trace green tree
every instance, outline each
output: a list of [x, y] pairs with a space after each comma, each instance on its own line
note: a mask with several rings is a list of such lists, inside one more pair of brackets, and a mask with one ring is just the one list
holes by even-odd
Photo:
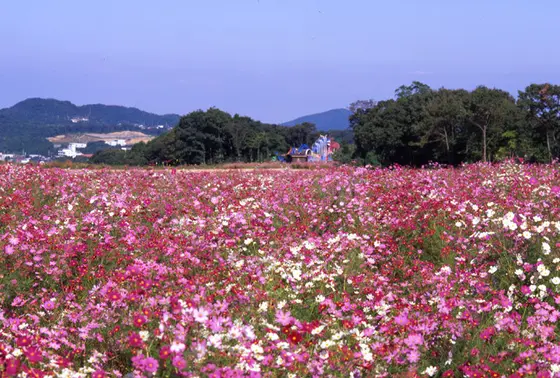
[[456, 162], [461, 143], [464, 143], [466, 127], [467, 111], [470, 99], [468, 91], [464, 90], [450, 90], [442, 88], [433, 94], [433, 96], [426, 105], [425, 110], [425, 115], [422, 120], [418, 125], [418, 131], [420, 135], [420, 145], [425, 146], [431, 143], [436, 143], [439, 152], [442, 148], [444, 153], [436, 153], [436, 157], [444, 157], [447, 163], [453, 164]]
[[[508, 92], [497, 89], [491, 89], [484, 86], [478, 86], [471, 94], [470, 104], [467, 115], [467, 121], [473, 126], [480, 131], [481, 160], [485, 162], [489, 161], [489, 147], [500, 139], [507, 127], [514, 127], [516, 107], [514, 98]], [[470, 138], [471, 142], [474, 139]]]
[[523, 91], [519, 91], [518, 104], [522, 110], [526, 113], [527, 121], [533, 132], [530, 132], [536, 140], [538, 144], [545, 145], [549, 160], [559, 157], [560, 149], [560, 86], [548, 84], [532, 84]]

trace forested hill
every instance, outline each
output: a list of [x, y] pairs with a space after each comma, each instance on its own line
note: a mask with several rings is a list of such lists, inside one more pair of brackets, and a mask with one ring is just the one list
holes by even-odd
[[[13, 152], [25, 151], [31, 153], [47, 154], [54, 152], [53, 146], [44, 138], [61, 134], [88, 132], [96, 132], [100, 133], [127, 130], [136, 130], [156, 134], [173, 127], [178, 123], [180, 116], [175, 114], [159, 115], [143, 111], [136, 108], [97, 104], [78, 106], [68, 101], [62, 101], [54, 99], [31, 98], [18, 103], [10, 108], [0, 109], [0, 151]], [[159, 125], [164, 125], [163, 129], [155, 129]]]
[[320, 113], [304, 116], [282, 124], [284, 126], [293, 126], [305, 123], [311, 123], [316, 125], [318, 131], [347, 130], [350, 126], [349, 117], [353, 114], [350, 110], [342, 108], [340, 109], [335, 109]]

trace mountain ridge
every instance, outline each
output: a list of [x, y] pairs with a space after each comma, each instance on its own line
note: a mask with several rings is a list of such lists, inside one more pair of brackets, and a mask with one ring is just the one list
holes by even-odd
[[306, 115], [287, 122], [282, 123], [283, 126], [294, 126], [306, 122], [315, 124], [319, 131], [342, 130], [348, 129], [350, 125], [349, 116], [353, 113], [349, 110], [344, 108], [336, 108], [338, 109], [333, 109], [323, 112]]
[[52, 144], [46, 138], [64, 134], [96, 132], [94, 133], [106, 133], [122, 131], [141, 131], [153, 135], [158, 135], [178, 124], [180, 118], [179, 114], [172, 114], [160, 115], [143, 111], [136, 108], [116, 105], [90, 104], [78, 106], [69, 101], [47, 98], [32, 97], [21, 101], [10, 107], [0, 109], [0, 152], [22, 152], [46, 155], [55, 155], [57, 151]]

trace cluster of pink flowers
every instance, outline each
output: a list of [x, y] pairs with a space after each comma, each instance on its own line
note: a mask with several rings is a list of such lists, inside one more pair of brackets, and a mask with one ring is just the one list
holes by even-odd
[[453, 169], [388, 169], [338, 168], [314, 170], [191, 172], [176, 170], [68, 170], [0, 164], [0, 376], [57, 377], [301, 377], [305, 376], [398, 377], [427, 376], [458, 377], [560, 377], [560, 210], [560, 173], [556, 166], [506, 163], [497, 165], [476, 164]]

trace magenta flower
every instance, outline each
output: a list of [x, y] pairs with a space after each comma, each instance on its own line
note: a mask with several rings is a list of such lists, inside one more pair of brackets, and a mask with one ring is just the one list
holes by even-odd
[[96, 371], [92, 373], [92, 378], [105, 378], [106, 376], [106, 372], [102, 370], [96, 370]]
[[144, 370], [150, 373], [155, 373], [158, 369], [158, 367], [159, 365], [157, 360], [151, 357], [149, 357], [145, 359], [144, 360], [142, 364], [143, 364]]
[[132, 347], [137, 347], [139, 348], [143, 346], [143, 341], [141, 337], [137, 333], [133, 333], [129, 336], [128, 341], [129, 345]]
[[172, 362], [173, 366], [180, 370], [183, 370], [186, 366], [186, 362], [182, 356], [181, 355], [177, 355], [173, 357]]
[[42, 357], [40, 352], [39, 352], [37, 348], [33, 347], [30, 347], [25, 350], [25, 355], [30, 362], [35, 363], [42, 361]]
[[17, 359], [10, 358], [5, 361], [5, 371], [8, 377], [9, 376], [16, 376], [18, 373], [20, 365], [20, 361]]

